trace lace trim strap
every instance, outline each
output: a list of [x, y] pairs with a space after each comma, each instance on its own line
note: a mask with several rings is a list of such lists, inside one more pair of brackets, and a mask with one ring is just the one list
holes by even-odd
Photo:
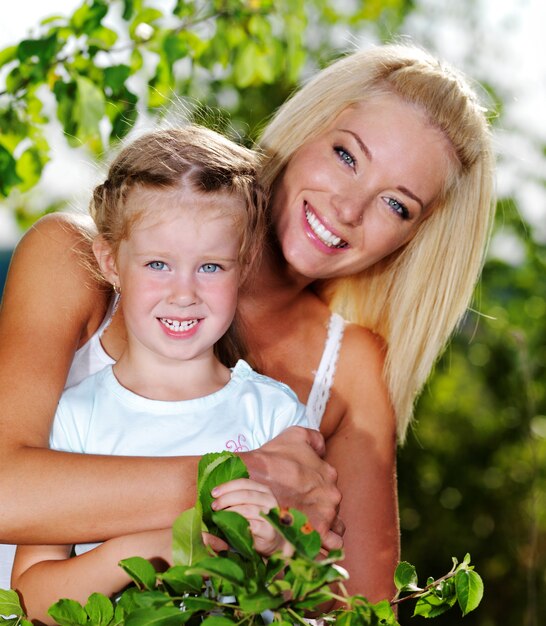
[[307, 402], [306, 413], [309, 423], [309, 427], [319, 429], [330, 394], [337, 365], [341, 343], [346, 323], [344, 319], [337, 313], [333, 313], [330, 318], [328, 326], [328, 332], [325, 346], [318, 369], [315, 374], [312, 388]]

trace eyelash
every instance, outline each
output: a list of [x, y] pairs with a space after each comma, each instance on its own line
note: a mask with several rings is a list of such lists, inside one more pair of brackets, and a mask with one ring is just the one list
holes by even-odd
[[353, 155], [342, 146], [334, 146], [334, 151], [342, 162], [352, 168], [356, 167], [357, 162]]
[[405, 205], [397, 200], [386, 196], [384, 196], [383, 199], [395, 213], [399, 215], [402, 220], [408, 220], [410, 217], [409, 211]]

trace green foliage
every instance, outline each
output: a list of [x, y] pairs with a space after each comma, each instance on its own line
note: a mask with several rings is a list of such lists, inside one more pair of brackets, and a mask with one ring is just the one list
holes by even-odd
[[[356, 13], [348, 14], [320, 0], [224, 0], [181, 0], [175, 3], [149, 3], [144, 0], [84, 0], [71, 16], [54, 16], [43, 20], [34, 35], [0, 52], [0, 67], [5, 71], [5, 84], [0, 96], [0, 125], [9, 127], [9, 134], [0, 133], [0, 196], [7, 197], [13, 189], [25, 191], [37, 183], [49, 158], [49, 147], [44, 130], [52, 113], [42, 105], [45, 91], [53, 94], [56, 102], [54, 113], [61, 124], [68, 144], [73, 147], [84, 146], [96, 159], [126, 135], [142, 115], [159, 119], [173, 106], [204, 123], [225, 131], [229, 120], [234, 132], [251, 142], [259, 126], [295, 87], [307, 62], [320, 63], [326, 51], [328, 30], [339, 24], [354, 26], [375, 22], [392, 32], [411, 3], [406, 0], [391, 0], [387, 3], [368, 2]], [[306, 37], [316, 38], [312, 46], [307, 45]]]
[[[452, 555], [470, 550], [486, 582], [488, 592], [472, 619], [479, 626], [497, 624], [539, 624], [546, 611], [546, 374], [546, 281], [546, 247], [523, 220], [514, 201], [506, 199], [499, 203], [497, 231], [512, 237], [521, 250], [522, 260], [514, 265], [492, 257], [486, 265], [474, 306], [483, 316], [470, 313], [428, 385], [418, 405], [416, 426], [406, 445], [400, 450], [398, 467], [403, 556], [421, 568], [433, 571], [441, 567], [441, 559], [427, 546], [440, 545]], [[455, 617], [450, 614], [445, 617], [446, 624], [457, 624]], [[401, 607], [401, 618], [409, 614]]]
[[[415, 599], [415, 614], [431, 618], [449, 609], [458, 600], [463, 616], [477, 607], [483, 594], [483, 586], [467, 555], [460, 565], [454, 558], [452, 570], [437, 581], [429, 580], [424, 588], [417, 587], [417, 576], [414, 566], [400, 562], [394, 577], [398, 593], [390, 603], [386, 600], [373, 604], [361, 596], [347, 596], [343, 584], [348, 575], [336, 563], [343, 555], [337, 551], [317, 560], [320, 538], [301, 512], [293, 509], [272, 510], [266, 517], [294, 548], [292, 556], [277, 553], [265, 559], [254, 550], [248, 522], [239, 514], [227, 511], [211, 514], [209, 491], [223, 480], [247, 476], [247, 471], [239, 457], [226, 453], [205, 455], [199, 466], [197, 503], [193, 510], [202, 518], [198, 529], [214, 530], [231, 548], [218, 554], [206, 551], [200, 532], [190, 532], [190, 538], [184, 536], [188, 528], [187, 523], [175, 523], [173, 530], [173, 566], [163, 572], [157, 572], [148, 560], [136, 557], [123, 560], [120, 564], [134, 582], [114, 600], [94, 592], [84, 606], [74, 600], [61, 599], [49, 609], [50, 616], [61, 626], [127, 626], [195, 624], [226, 626], [245, 622], [263, 624], [262, 614], [267, 610], [278, 626], [299, 623], [305, 625], [306, 611], [336, 600], [342, 607], [321, 615], [325, 621], [348, 626], [398, 625], [392, 606]], [[15, 616], [1, 619], [0, 623], [28, 625], [15, 591], [0, 591], [0, 614]], [[205, 512], [212, 526], [204, 525]], [[188, 542], [195, 545], [181, 550]]]

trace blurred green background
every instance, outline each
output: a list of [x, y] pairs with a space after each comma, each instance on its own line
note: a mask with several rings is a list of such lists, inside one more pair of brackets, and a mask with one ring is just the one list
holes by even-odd
[[[70, 3], [72, 11], [37, 24], [28, 37], [0, 51], [0, 223], [1, 227], [0, 284], [12, 242], [40, 215], [51, 210], [85, 209], [89, 191], [110, 148], [134, 128], [176, 122], [184, 113], [250, 143], [273, 110], [310, 74], [349, 49], [406, 36], [447, 58], [479, 80], [488, 99], [499, 156], [499, 209], [494, 240], [473, 308], [434, 372], [418, 404], [414, 426], [399, 453], [399, 484], [403, 558], [414, 564], [421, 576], [440, 576], [450, 568], [452, 555], [461, 560], [468, 551], [485, 582], [485, 597], [480, 607], [463, 621], [478, 626], [537, 626], [546, 622], [546, 405], [544, 376], [546, 361], [546, 283], [544, 279], [546, 260], [545, 134], [541, 110], [521, 107], [532, 100], [532, 68], [517, 64], [516, 49], [529, 43], [511, 39], [511, 34], [532, 2], [496, 3], [466, 0], [451, 4], [437, 0], [332, 1], [320, 0], [211, 0], [201, 1], [88, 0], [82, 4]], [[460, 613], [453, 611], [435, 620], [439, 625], [461, 623]], [[409, 611], [401, 606], [401, 623], [409, 621]], [[517, 79], [531, 87], [522, 97]], [[490, 25], [495, 21], [505, 34], [503, 39]]]

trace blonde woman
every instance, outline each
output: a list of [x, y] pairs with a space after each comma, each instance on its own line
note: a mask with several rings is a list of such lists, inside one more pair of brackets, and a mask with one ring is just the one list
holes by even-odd
[[[269, 484], [281, 504], [295, 505], [308, 512], [329, 547], [337, 546], [345, 522], [344, 546], [351, 592], [360, 592], [373, 601], [392, 595], [392, 572], [399, 555], [395, 472], [396, 442], [404, 439], [414, 400], [449, 337], [468, 306], [482, 263], [492, 219], [492, 159], [488, 126], [483, 108], [465, 78], [419, 49], [409, 46], [382, 46], [349, 55], [320, 73], [277, 112], [260, 141], [265, 157], [261, 181], [271, 188], [271, 239], [248, 287], [241, 295], [239, 309], [251, 358], [260, 371], [291, 386], [306, 405], [309, 422], [320, 428], [326, 446], [314, 431], [293, 427], [257, 451], [243, 454], [253, 479]], [[3, 401], [1, 450], [2, 540], [45, 543], [88, 541], [165, 526], [193, 499], [195, 459], [105, 458], [94, 460], [47, 450], [48, 435], [57, 401], [78, 356], [100, 331], [112, 295], [100, 289], [80, 262], [78, 249], [87, 245], [72, 217], [56, 215], [43, 220], [25, 236], [15, 254], [7, 282], [0, 326], [0, 396]], [[115, 360], [124, 348], [124, 321], [117, 313], [99, 340], [106, 359]], [[342, 500], [333, 485], [335, 475]]]

